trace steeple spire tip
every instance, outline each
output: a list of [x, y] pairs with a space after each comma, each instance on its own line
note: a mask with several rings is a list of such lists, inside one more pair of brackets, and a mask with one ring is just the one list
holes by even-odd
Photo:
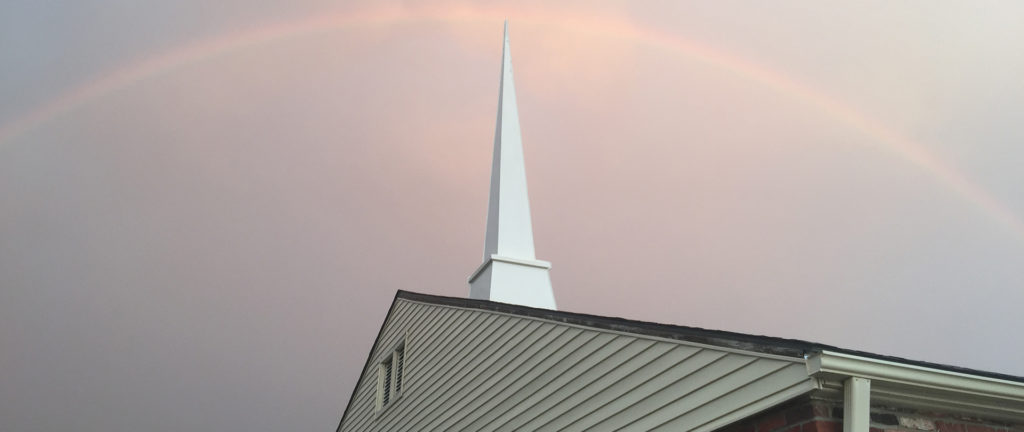
[[530, 210], [527, 189], [522, 142], [511, 61], [508, 34], [508, 21], [506, 18], [500, 85], [491, 174], [490, 194], [487, 218], [487, 226], [483, 262], [469, 278], [471, 298], [483, 299], [549, 309], [556, 309], [548, 270], [551, 264], [535, 258]]

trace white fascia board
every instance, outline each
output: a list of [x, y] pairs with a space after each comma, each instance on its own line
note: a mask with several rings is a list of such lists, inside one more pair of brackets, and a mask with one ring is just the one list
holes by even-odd
[[985, 396], [1011, 399], [1024, 402], [1024, 383], [918, 366], [827, 351], [808, 358], [808, 373], [816, 377], [830, 374], [848, 377], [861, 377], [879, 381]]
[[808, 375], [822, 381], [823, 387], [831, 387], [827, 385], [851, 377], [860, 377], [872, 380], [872, 400], [878, 400], [949, 409], [958, 409], [970, 412], [981, 411], [1003, 417], [1024, 418], [1024, 383], [889, 361], [829, 351], [823, 351], [807, 358]]

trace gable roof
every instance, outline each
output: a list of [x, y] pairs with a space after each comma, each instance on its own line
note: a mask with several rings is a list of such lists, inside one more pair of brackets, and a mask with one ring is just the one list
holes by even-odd
[[[1024, 378], [1010, 375], [926, 362], [845, 349], [829, 345], [799, 340], [648, 322], [619, 318], [528, 307], [483, 300], [425, 294], [399, 290], [396, 294], [364, 366], [364, 371], [371, 367], [385, 328], [400, 300], [430, 305], [451, 307], [540, 320], [585, 328], [615, 332], [621, 334], [643, 336], [736, 351], [780, 357], [787, 357], [802, 362], [819, 358], [824, 355], [876, 360], [880, 363], [895, 364], [902, 367], [943, 371], [950, 374], [1012, 382], [1009, 396], [1015, 400], [1020, 399], [1019, 388]], [[358, 383], [354, 388], [339, 425], [340, 430], [350, 412], [359, 387]], [[826, 372], [819, 362], [818, 367], [821, 372]]]

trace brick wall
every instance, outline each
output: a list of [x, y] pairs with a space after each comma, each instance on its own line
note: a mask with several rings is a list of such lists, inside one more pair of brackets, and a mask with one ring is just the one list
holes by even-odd
[[[841, 402], [805, 398], [779, 406], [748, 419], [723, 428], [718, 432], [842, 432], [843, 408]], [[968, 416], [910, 410], [881, 406], [871, 406], [870, 432], [1024, 432], [1024, 425], [1017, 425]]]
[[836, 407], [827, 402], [815, 400], [803, 399], [795, 402], [783, 405], [722, 429], [720, 432], [842, 432], [841, 405], [836, 414]]

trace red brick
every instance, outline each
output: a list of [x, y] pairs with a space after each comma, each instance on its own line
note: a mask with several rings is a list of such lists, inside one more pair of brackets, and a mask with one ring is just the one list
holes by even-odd
[[761, 418], [757, 425], [757, 432], [770, 432], [787, 425], [786, 420], [782, 413], [774, 413]]
[[995, 432], [995, 428], [989, 426], [969, 424], [970, 425], [966, 425], [966, 432]]
[[943, 421], [935, 421], [936, 427], [939, 432], [965, 432], [964, 425], [958, 423], [954, 423]]
[[819, 421], [818, 432], [842, 432], [843, 428], [842, 422], [836, 421]]
[[840, 422], [819, 420], [805, 423], [802, 426], [802, 432], [842, 432], [842, 425]]

